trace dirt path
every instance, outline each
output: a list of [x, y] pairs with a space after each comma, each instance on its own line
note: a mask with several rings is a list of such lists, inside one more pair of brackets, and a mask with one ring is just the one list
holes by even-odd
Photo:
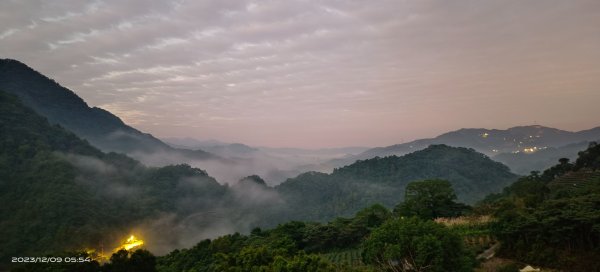
[[495, 244], [477, 256], [477, 259], [481, 259], [488, 260], [493, 257], [494, 257], [496, 252], [499, 247], [499, 245], [501, 244], [497, 243]]

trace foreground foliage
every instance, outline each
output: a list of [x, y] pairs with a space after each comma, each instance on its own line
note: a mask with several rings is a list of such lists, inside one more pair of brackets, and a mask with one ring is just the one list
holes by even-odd
[[158, 267], [160, 271], [324, 271], [333, 271], [341, 267], [351, 268], [345, 263], [337, 263], [331, 262], [325, 256], [330, 253], [351, 248], [358, 248], [365, 237], [375, 228], [379, 226], [391, 217], [391, 212], [378, 204], [358, 212], [353, 218], [339, 218], [327, 224], [298, 222], [291, 222], [282, 224], [271, 230], [254, 229], [249, 236], [237, 234], [229, 235], [212, 240], [205, 240], [190, 249], [176, 250], [158, 260]]
[[305, 220], [326, 221], [339, 216], [350, 216], [362, 208], [375, 204], [381, 204], [387, 207], [393, 207], [403, 199], [408, 184], [414, 181], [433, 179], [440, 179], [447, 180], [455, 192], [457, 200], [468, 203], [473, 203], [480, 200], [490, 193], [500, 192], [503, 188], [513, 182], [517, 177], [505, 166], [472, 149], [452, 147], [444, 145], [433, 145], [428, 148], [399, 157], [393, 156], [358, 161], [350, 165], [335, 170], [330, 174], [311, 172], [302, 174], [295, 178], [290, 179], [275, 188], [285, 198], [288, 205], [294, 212], [282, 217], [287, 220]]
[[[61, 250], [77, 250], [93, 247], [107, 241], [115, 241], [128, 232], [130, 226], [144, 219], [151, 218], [161, 212], [177, 212], [184, 215], [187, 211], [179, 203], [183, 198], [197, 208], [211, 208], [208, 204], [226, 197], [226, 189], [202, 171], [186, 165], [169, 166], [160, 168], [148, 168], [123, 155], [102, 152], [60, 127], [50, 125], [47, 120], [22, 105], [16, 97], [0, 92], [0, 176], [0, 258], [7, 261], [12, 256], [36, 256]], [[4, 260], [0, 265], [0, 269], [7, 264]]]
[[[0, 209], [0, 257], [46, 254], [57, 250], [75, 250], [99, 244], [107, 238], [116, 240], [131, 225], [164, 212], [184, 216], [228, 203], [234, 216], [253, 211], [271, 211], [263, 214], [273, 225], [278, 221], [297, 218], [320, 221], [353, 213], [369, 205], [352, 218], [337, 218], [326, 224], [292, 221], [266, 231], [257, 228], [248, 235], [234, 234], [204, 241], [189, 249], [177, 250], [157, 259], [148, 251], [118, 252], [104, 265], [93, 262], [77, 265], [21, 266], [16, 271], [180, 271], [362, 271], [378, 270], [467, 271], [472, 265], [472, 255], [462, 244], [466, 236], [474, 244], [488, 244], [497, 239], [502, 243], [500, 254], [528, 263], [579, 271], [600, 271], [600, 146], [593, 143], [571, 164], [567, 158], [542, 173], [535, 172], [518, 180], [499, 194], [490, 195], [475, 208], [475, 213], [495, 216], [491, 229], [486, 225], [467, 227], [453, 226], [449, 228], [431, 221], [437, 217], [462, 215], [469, 210], [467, 206], [456, 202], [456, 198], [474, 192], [465, 199], [472, 200], [490, 191], [496, 191], [514, 177], [506, 168], [471, 150], [438, 145], [403, 157], [374, 158], [335, 170], [333, 174], [307, 173], [272, 189], [257, 177], [249, 177], [252, 181], [229, 187], [220, 185], [204, 171], [183, 165], [156, 168], [146, 167], [123, 155], [101, 152], [65, 129], [50, 125], [47, 120], [25, 107], [13, 96], [0, 92]], [[237, 196], [231, 190], [251, 187], [282, 195], [288, 206], [271, 210], [266, 206], [235, 202]], [[388, 209], [404, 197], [393, 214]], [[355, 262], [358, 251], [363, 259]], [[443, 177], [452, 181], [432, 179]]]
[[416, 216], [423, 219], [428, 220], [444, 217], [455, 217], [459, 216], [468, 210], [468, 206], [461, 203], [455, 202], [457, 197], [450, 183], [445, 180], [434, 179], [409, 183], [406, 187], [404, 201], [397, 205], [394, 212], [401, 216]]
[[588, 149], [579, 153], [579, 157], [574, 164], [565, 159], [561, 159], [560, 163], [541, 173], [533, 172], [529, 175], [520, 179], [501, 194], [488, 197], [479, 207], [495, 214], [497, 221], [492, 227], [492, 231], [502, 243], [501, 251], [502, 255], [533, 264], [559, 268], [575, 271], [600, 271], [600, 176], [598, 172], [600, 168], [600, 146], [592, 142]]
[[473, 266], [472, 259], [464, 248], [461, 237], [444, 226], [431, 221], [424, 221], [417, 218], [398, 218], [388, 221], [379, 228], [373, 231], [370, 237], [365, 241], [363, 255], [365, 262], [375, 265], [383, 270], [396, 271], [430, 271], [434, 272], [451, 271], [470, 271]]

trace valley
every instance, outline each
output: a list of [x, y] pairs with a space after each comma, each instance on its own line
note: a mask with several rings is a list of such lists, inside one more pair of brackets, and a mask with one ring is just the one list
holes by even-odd
[[0, 0], [0, 272], [600, 272], [600, 2], [596, 0], [473, 1], [239, 0], [90, 0]]
[[[2, 168], [2, 199], [11, 201], [2, 206], [2, 258], [24, 253], [32, 255], [56, 252], [76, 252], [94, 260], [98, 269], [114, 266], [120, 249], [133, 251], [140, 247], [150, 251], [139, 251], [160, 271], [177, 271], [198, 265], [219, 270], [232, 266], [266, 267], [308, 265], [319, 271], [361, 269], [371, 267], [365, 243], [369, 233], [383, 227], [384, 223], [405, 224], [398, 216], [405, 212], [413, 213], [417, 208], [399, 208], [412, 194], [406, 189], [424, 180], [445, 180], [450, 191], [447, 201], [431, 205], [447, 205], [446, 215], [437, 215], [426, 219], [460, 216], [494, 216], [484, 223], [450, 224], [449, 228], [465, 241], [466, 251], [480, 252], [502, 240], [501, 252], [512, 257], [507, 248], [530, 251], [519, 244], [510, 244], [522, 238], [506, 232], [500, 227], [511, 222], [504, 213], [514, 214], [516, 210], [505, 210], [508, 203], [543, 209], [538, 203], [567, 203], [583, 200], [581, 209], [595, 205], [591, 197], [596, 191], [597, 145], [585, 142], [537, 151], [518, 158], [523, 162], [547, 151], [553, 157], [576, 153], [589, 145], [587, 153], [580, 152], [575, 165], [562, 158], [560, 164], [524, 177], [513, 174], [508, 167], [477, 151], [476, 147], [493, 148], [504, 143], [481, 143], [501, 136], [489, 136], [490, 132], [463, 130], [443, 135], [437, 140], [426, 140], [380, 149], [350, 148], [319, 150], [257, 148], [236, 144], [194, 142], [195, 146], [186, 145], [171, 138], [170, 146], [119, 121], [120, 129], [101, 120], [93, 130], [104, 131], [127, 129], [144, 137], [110, 138], [113, 148], [132, 139], [139, 139], [140, 147], [152, 141], [157, 149], [134, 150], [126, 149], [115, 150], [104, 145], [105, 139], [96, 137], [86, 138], [86, 128], [76, 128], [72, 132], [66, 129], [75, 126], [66, 113], [48, 113], [47, 105], [29, 108], [23, 101], [32, 100], [14, 89], [11, 93], [1, 92]], [[308, 171], [275, 183], [251, 172], [233, 182], [213, 178], [211, 170], [196, 168], [216, 163], [233, 166], [263, 157], [276, 161], [291, 157], [297, 158], [296, 165], [329, 160], [345, 160], [353, 156], [374, 158], [361, 159], [327, 173]], [[537, 132], [530, 145], [557, 145], [596, 137], [594, 130], [572, 133], [531, 126], [521, 136]], [[249, 250], [266, 258], [245, 263], [231, 262], [217, 254], [250, 254]], [[172, 166], [166, 161], [148, 166], [137, 160], [142, 153], [142, 162], [156, 153], [163, 158], [175, 153]], [[96, 112], [66, 89], [60, 88], [53, 91], [57, 96], [71, 94], [71, 101], [78, 101], [84, 112]], [[210, 259], [196, 259], [184, 265], [182, 261], [196, 250], [209, 250]], [[55, 233], [51, 239], [41, 239], [32, 247], [25, 237], [40, 239], [47, 232]], [[538, 265], [549, 260], [534, 254], [524, 259]], [[212, 248], [214, 243], [240, 243], [234, 249]], [[575, 191], [567, 188], [569, 183], [581, 181], [585, 186]], [[6, 67], [0, 77], [5, 87], [8, 77]], [[202, 159], [181, 154], [211, 154]], [[117, 244], [128, 235], [132, 235], [123, 247]], [[36, 84], [19, 86], [33, 92]], [[518, 144], [506, 146], [505, 152], [522, 146]], [[591, 177], [582, 179], [578, 173], [591, 173]], [[19, 222], [38, 222], [24, 228]], [[561, 252], [564, 245], [557, 243], [555, 252]], [[595, 248], [593, 237], [585, 246]], [[468, 147], [453, 147], [439, 142], [461, 145]], [[127, 263], [130, 259], [126, 254], [119, 257]], [[144, 241], [131, 238], [134, 234], [143, 237]], [[479, 144], [465, 144], [475, 138]], [[14, 65], [13, 61], [3, 61], [4, 65]], [[565, 266], [569, 263], [556, 262], [556, 266]], [[278, 244], [288, 239], [291, 245]], [[179, 248], [193, 248], [180, 253]], [[165, 256], [156, 258], [148, 252]], [[35, 74], [42, 81], [50, 80]], [[511, 151], [511, 157], [521, 153]], [[452, 142], [449, 138], [464, 139]]]

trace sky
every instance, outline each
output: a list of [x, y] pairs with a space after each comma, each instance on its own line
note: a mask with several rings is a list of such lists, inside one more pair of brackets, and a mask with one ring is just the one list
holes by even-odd
[[20, 60], [75, 92], [89, 104], [109, 110], [134, 127], [159, 137], [187, 137], [243, 143], [256, 146], [295, 147], [385, 146], [436, 135], [461, 128], [507, 128], [520, 125], [537, 124], [571, 130], [589, 129], [600, 125], [600, 0], [459, 0], [447, 1], [369, 0], [317, 0], [255, 1], [247, 0], [181, 1], [150, 0], [146, 1], [4, 0], [0, 2], [0, 57]]

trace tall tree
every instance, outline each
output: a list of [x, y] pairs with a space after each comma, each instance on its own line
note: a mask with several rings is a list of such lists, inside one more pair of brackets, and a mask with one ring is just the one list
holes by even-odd
[[405, 200], [395, 208], [395, 214], [402, 216], [416, 216], [423, 219], [432, 219], [440, 217], [450, 217], [460, 215], [467, 206], [456, 202], [456, 195], [449, 181], [437, 179], [412, 182], [407, 185], [405, 193]]

